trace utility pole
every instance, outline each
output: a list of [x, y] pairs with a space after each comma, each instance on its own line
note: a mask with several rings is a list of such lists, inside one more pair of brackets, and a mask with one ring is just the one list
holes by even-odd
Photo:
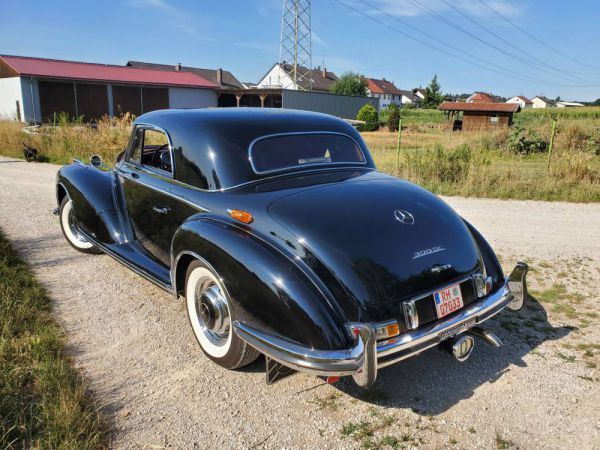
[[279, 61], [280, 67], [291, 66], [291, 70], [285, 70], [289, 74], [293, 82], [293, 86], [281, 86], [284, 88], [312, 91], [312, 87], [313, 81], [311, 75], [312, 66], [311, 43], [311, 0], [283, 0], [282, 11], [282, 17]]

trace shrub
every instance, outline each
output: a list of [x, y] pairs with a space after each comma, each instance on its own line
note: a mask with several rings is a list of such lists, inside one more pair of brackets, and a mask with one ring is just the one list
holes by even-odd
[[390, 132], [394, 132], [398, 131], [398, 129], [400, 114], [397, 105], [392, 103], [388, 107], [389, 112], [387, 122], [388, 129]]
[[513, 152], [518, 154], [525, 155], [538, 152], [546, 152], [548, 145], [548, 143], [540, 137], [536, 132], [532, 131], [527, 132], [524, 128], [517, 124], [513, 128], [508, 138], [508, 149]]
[[357, 115], [357, 120], [363, 121], [366, 123], [361, 127], [363, 131], [376, 131], [379, 127], [379, 119], [377, 110], [369, 102], [360, 109]]

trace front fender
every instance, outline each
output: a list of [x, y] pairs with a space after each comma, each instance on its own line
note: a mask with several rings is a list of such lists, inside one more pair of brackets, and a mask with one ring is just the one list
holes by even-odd
[[249, 232], [222, 221], [206, 218], [187, 221], [175, 233], [172, 244], [172, 278], [175, 292], [183, 292], [187, 267], [196, 254], [209, 263], [221, 277], [231, 299], [237, 320], [257, 328], [269, 331], [299, 344], [319, 349], [343, 349], [352, 344], [341, 318], [314, 285], [294, 263], [278, 251]]
[[126, 234], [123, 229], [122, 221], [119, 217], [118, 203], [115, 198], [115, 182], [113, 170], [105, 171], [99, 170], [91, 166], [77, 162], [61, 168], [57, 174], [57, 201], [59, 205], [65, 194], [73, 201], [73, 209], [79, 225], [85, 231], [101, 242], [108, 243], [123, 243]]

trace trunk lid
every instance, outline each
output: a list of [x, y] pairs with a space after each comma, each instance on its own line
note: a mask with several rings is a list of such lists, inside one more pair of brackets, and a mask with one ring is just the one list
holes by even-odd
[[[350, 300], [366, 308], [387, 303], [404, 301], [442, 285], [464, 277], [481, 267], [480, 255], [473, 237], [460, 217], [448, 205], [431, 193], [411, 183], [381, 174], [373, 179], [361, 181], [352, 179], [336, 183], [310, 187], [273, 201], [268, 208], [271, 217], [297, 237], [331, 272], [346, 292]], [[436, 266], [444, 269], [436, 271]]]

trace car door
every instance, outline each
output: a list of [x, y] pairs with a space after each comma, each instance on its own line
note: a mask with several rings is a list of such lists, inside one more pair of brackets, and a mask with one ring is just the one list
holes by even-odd
[[119, 167], [119, 178], [122, 188], [127, 211], [136, 239], [150, 255], [167, 267], [170, 267], [170, 247], [173, 231], [173, 211], [175, 206], [171, 191], [173, 176], [172, 163], [172, 149], [168, 135], [165, 131], [151, 126], [137, 125], [134, 131], [134, 135], [124, 161]]

